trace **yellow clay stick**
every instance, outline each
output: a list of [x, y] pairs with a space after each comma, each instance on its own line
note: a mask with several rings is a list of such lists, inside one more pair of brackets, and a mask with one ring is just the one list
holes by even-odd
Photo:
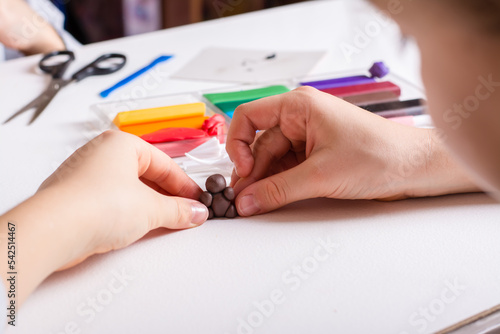
[[123, 112], [118, 113], [113, 122], [118, 128], [122, 129], [122, 127], [141, 124], [150, 123], [161, 122], [181, 119], [185, 118], [198, 117], [204, 116], [206, 107], [204, 103], [199, 102], [188, 104], [161, 107]]
[[120, 130], [139, 136], [157, 131], [166, 128], [179, 128], [177, 127], [195, 128], [200, 129], [204, 121], [210, 117], [200, 116], [202, 117], [190, 117], [186, 118], [167, 121], [140, 124], [125, 126], [120, 127]]

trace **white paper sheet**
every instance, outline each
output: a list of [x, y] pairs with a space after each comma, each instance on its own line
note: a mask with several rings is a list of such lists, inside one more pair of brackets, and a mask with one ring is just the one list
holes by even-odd
[[319, 60], [323, 57], [326, 51], [308, 51], [304, 52], [268, 50], [252, 50], [221, 48], [205, 48], [179, 71], [173, 75], [173, 78], [196, 80], [219, 81], [243, 83], [249, 84], [291, 79], [289, 78], [300, 77], [308, 74]]

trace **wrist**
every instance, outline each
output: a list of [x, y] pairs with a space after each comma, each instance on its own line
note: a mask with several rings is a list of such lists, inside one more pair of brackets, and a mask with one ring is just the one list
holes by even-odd
[[400, 150], [401, 154], [390, 165], [386, 174], [386, 180], [389, 187], [392, 191], [391, 195], [381, 199], [385, 200], [391, 200], [415, 197], [426, 197], [457, 193], [476, 192], [481, 191], [471, 180], [460, 165], [455, 161], [446, 148], [439, 135], [438, 130], [432, 129], [413, 129], [414, 131], [407, 131], [406, 139], [400, 140], [401, 145]]
[[474, 192], [480, 192], [481, 190], [472, 180], [461, 164], [453, 157], [443, 141], [442, 134], [439, 129], [424, 130], [427, 132], [427, 143], [429, 153], [427, 157], [425, 172], [425, 176], [427, 181], [427, 196], [436, 196], [446, 194]]

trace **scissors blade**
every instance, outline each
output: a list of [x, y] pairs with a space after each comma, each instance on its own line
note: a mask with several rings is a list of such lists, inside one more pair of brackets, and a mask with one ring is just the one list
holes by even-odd
[[38, 104], [34, 113], [31, 119], [28, 124], [29, 125], [33, 123], [45, 109], [59, 91], [71, 82], [73, 80], [53, 79], [46, 90], [39, 98]]
[[36, 107], [38, 99], [42, 94], [41, 95], [30, 102], [22, 108], [12, 115], [6, 120], [2, 123], [5, 124], [9, 122], [21, 114], [27, 111]]
[[36, 108], [34, 114], [29, 123], [30, 124], [35, 121], [42, 112], [51, 101], [60, 89], [61, 89], [71, 82], [73, 80], [53, 79], [48, 86], [44, 92], [43, 92], [36, 98], [18, 111], [6, 120], [3, 124], [7, 123], [16, 117], [25, 112], [34, 108]]

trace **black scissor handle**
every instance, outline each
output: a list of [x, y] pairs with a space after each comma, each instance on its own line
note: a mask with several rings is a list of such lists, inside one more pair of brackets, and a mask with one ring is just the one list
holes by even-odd
[[115, 72], [121, 69], [126, 63], [126, 56], [122, 54], [109, 53], [99, 57], [91, 63], [86, 66], [77, 72], [71, 78], [77, 81], [77, 82], [85, 78], [90, 76], [110, 74]]
[[73, 51], [64, 50], [66, 51], [55, 51], [47, 54], [43, 56], [39, 63], [39, 67], [42, 71], [51, 75], [55, 79], [61, 79], [70, 64], [75, 58]]

